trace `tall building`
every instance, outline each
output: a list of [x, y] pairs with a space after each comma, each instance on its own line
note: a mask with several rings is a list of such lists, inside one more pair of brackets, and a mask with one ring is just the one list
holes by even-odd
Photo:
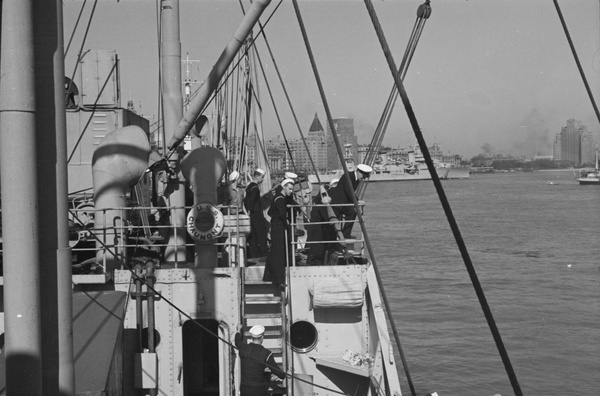
[[597, 144], [593, 139], [591, 133], [587, 131], [587, 127], [579, 121], [573, 119], [569, 119], [566, 126], [562, 127], [560, 133], [556, 135], [554, 146], [554, 160], [569, 161], [576, 165], [580, 165], [584, 163], [588, 163], [594, 161], [595, 151]]
[[311, 155], [316, 167], [320, 172], [326, 170], [328, 153], [327, 146], [328, 135], [323, 128], [316, 112], [315, 116], [308, 132], [307, 141]]
[[[328, 155], [327, 144], [327, 134], [324, 130], [316, 112], [315, 116], [309, 128], [308, 132], [305, 136], [305, 140], [301, 139], [288, 140], [287, 143], [278, 136], [276, 140], [269, 140], [267, 143], [269, 150], [274, 150], [285, 151], [285, 158], [281, 163], [283, 167], [278, 169], [283, 170], [289, 170], [310, 173], [314, 172], [312, 162], [319, 171], [327, 170], [327, 159]], [[289, 148], [293, 161], [292, 167], [292, 161], [287, 154]]]
[[592, 132], [582, 133], [581, 144], [581, 164], [595, 164], [595, 159], [596, 151], [598, 148], [598, 144], [593, 139]]
[[[334, 127], [338, 137], [344, 153], [346, 152], [345, 147], [347, 144], [350, 153], [356, 162], [358, 159], [358, 143], [354, 131], [354, 122], [352, 118], [337, 118], [333, 120]], [[328, 153], [327, 170], [341, 169], [341, 163], [336, 146], [331, 133], [328, 133]]]

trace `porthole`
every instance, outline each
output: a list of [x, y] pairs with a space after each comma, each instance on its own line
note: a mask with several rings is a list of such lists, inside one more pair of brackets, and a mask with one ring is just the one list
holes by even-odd
[[318, 333], [316, 327], [311, 323], [307, 321], [297, 321], [290, 326], [290, 341], [293, 351], [300, 353], [307, 353], [316, 347], [318, 340]]

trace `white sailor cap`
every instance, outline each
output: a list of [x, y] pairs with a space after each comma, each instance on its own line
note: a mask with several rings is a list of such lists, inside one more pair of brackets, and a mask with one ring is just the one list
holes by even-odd
[[370, 174], [373, 170], [369, 165], [364, 164], [361, 164], [357, 165], [357, 170], [366, 175]]
[[265, 331], [265, 327], [261, 325], [254, 325], [249, 331], [249, 332], [253, 339], [254, 338], [259, 338], [263, 336]]
[[329, 186], [331, 187], [338, 183], [339, 181], [339, 179], [335, 178], [333, 179], [329, 182]]
[[265, 171], [260, 168], [257, 168], [255, 171], [255, 173], [259, 173], [263, 175], [265, 175]]
[[239, 172], [235, 171], [234, 171], [230, 173], [229, 177], [229, 181], [232, 182], [236, 181], [239, 177], [240, 176]]
[[294, 180], [289, 178], [287, 178], [283, 180], [280, 185], [283, 187], [286, 185], [292, 183], [290, 184], [295, 184]]
[[284, 175], [285, 178], [288, 179], [297, 179], [298, 177], [298, 175], [292, 172], [285, 172]]

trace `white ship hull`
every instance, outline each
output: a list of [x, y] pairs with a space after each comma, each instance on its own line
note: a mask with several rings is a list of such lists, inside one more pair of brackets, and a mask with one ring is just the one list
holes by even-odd
[[[372, 182], [403, 181], [431, 180], [431, 175], [427, 168], [420, 168], [416, 170], [405, 167], [397, 167], [387, 170], [375, 170], [371, 175], [368, 181]], [[438, 177], [445, 180], [452, 179], [462, 179], [469, 178], [470, 168], [466, 167], [455, 168], [453, 167], [439, 167], [437, 170]], [[342, 173], [340, 169], [340, 172], [324, 174], [320, 174], [318, 179], [314, 174], [309, 175], [309, 181], [314, 184], [325, 184], [336, 178], [339, 179]]]

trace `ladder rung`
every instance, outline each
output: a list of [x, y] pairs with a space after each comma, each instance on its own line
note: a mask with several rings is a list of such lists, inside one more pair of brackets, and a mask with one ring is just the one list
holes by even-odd
[[[281, 331], [273, 330], [274, 331], [266, 330], [264, 334], [265, 339], [266, 338], [271, 337], [277, 337], [281, 338], [282, 334]], [[252, 336], [251, 335], [248, 330], [245, 333], [244, 331], [244, 336], [248, 338]]]
[[281, 301], [281, 297], [279, 296], [275, 296], [271, 294], [247, 294], [245, 297], [245, 302], [251, 304], [269, 304], [280, 303]]
[[258, 324], [262, 325], [266, 327], [271, 326], [281, 326], [282, 320], [280, 314], [245, 314], [246, 321], [246, 325], [250, 327]]
[[251, 280], [245, 279], [244, 284], [247, 285], [271, 285], [272, 283], [267, 281], [257, 280]]

